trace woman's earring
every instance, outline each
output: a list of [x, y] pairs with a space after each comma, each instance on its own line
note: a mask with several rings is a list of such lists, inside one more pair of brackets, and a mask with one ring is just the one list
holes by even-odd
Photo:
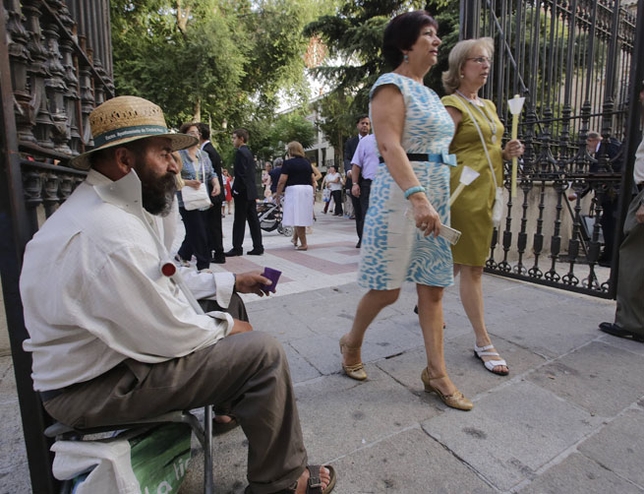
[[409, 59], [408, 54], [404, 54], [404, 57], [403, 58], [405, 63], [409, 63]]
[[460, 77], [462, 80], [464, 78], [464, 74], [461, 74]]

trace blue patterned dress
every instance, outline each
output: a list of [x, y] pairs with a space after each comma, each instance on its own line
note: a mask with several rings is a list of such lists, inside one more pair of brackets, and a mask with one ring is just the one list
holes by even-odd
[[[371, 188], [370, 201], [364, 224], [358, 282], [363, 288], [379, 290], [398, 289], [406, 281], [429, 286], [445, 287], [453, 284], [453, 265], [450, 245], [445, 239], [431, 235], [426, 237], [415, 226], [411, 205], [404, 197], [404, 193], [395, 182], [385, 164], [381, 162]], [[372, 97], [376, 88], [385, 85], [395, 85], [402, 93], [406, 110], [405, 122], [401, 144], [407, 153], [447, 154], [455, 130], [453, 121], [435, 92], [409, 78], [393, 73], [381, 75], [371, 90]], [[450, 172], [446, 163], [429, 161], [421, 162], [413, 161], [412, 167], [421, 184], [425, 188], [429, 201], [439, 214], [442, 223], [449, 225], [449, 212]]]

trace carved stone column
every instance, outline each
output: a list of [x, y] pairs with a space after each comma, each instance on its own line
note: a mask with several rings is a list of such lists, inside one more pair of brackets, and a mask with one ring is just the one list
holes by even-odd
[[70, 137], [70, 132], [67, 111], [64, 98], [67, 92], [67, 88], [64, 81], [65, 75], [65, 69], [61, 62], [63, 58], [59, 46], [59, 26], [54, 22], [48, 22], [44, 27], [44, 32], [46, 44], [48, 51], [48, 58], [46, 66], [46, 70], [49, 75], [45, 80], [45, 86], [48, 99], [48, 107], [53, 123], [51, 136], [54, 143], [54, 149], [59, 152], [66, 154], [70, 154], [71, 150], [68, 144]]
[[43, 177], [44, 181], [43, 186], [43, 201], [46, 217], [48, 218], [57, 210], [59, 203], [59, 196], [58, 194], [60, 178], [57, 174], [51, 173], [45, 173]]
[[33, 133], [33, 128], [35, 124], [35, 114], [31, 96], [28, 86], [28, 74], [27, 69], [31, 62], [28, 49], [29, 35], [23, 24], [25, 18], [22, 13], [19, 0], [13, 0], [7, 7], [7, 31], [9, 35], [8, 49], [11, 68], [12, 87], [14, 98], [14, 111], [18, 138], [19, 142], [30, 142], [35, 143], [36, 139]]
[[41, 4], [40, 0], [23, 0], [23, 10], [26, 17], [26, 23], [30, 38], [28, 47], [32, 62], [28, 69], [29, 81], [31, 92], [31, 105], [35, 114], [35, 127], [34, 134], [39, 145], [44, 148], [53, 148], [54, 144], [51, 139], [53, 124], [47, 105], [47, 97], [45, 87], [45, 80], [49, 75], [46, 69], [47, 58], [48, 54], [42, 42], [42, 36], [40, 24]]
[[67, 114], [70, 140], [69, 145], [72, 155], [79, 155], [81, 148], [81, 137], [79, 133], [78, 122], [78, 118], [80, 110], [79, 82], [75, 70], [73, 50], [73, 43], [71, 39], [63, 39], [60, 44], [60, 48], [63, 59], [62, 62], [65, 70], [64, 81], [67, 89], [64, 97], [66, 113]]

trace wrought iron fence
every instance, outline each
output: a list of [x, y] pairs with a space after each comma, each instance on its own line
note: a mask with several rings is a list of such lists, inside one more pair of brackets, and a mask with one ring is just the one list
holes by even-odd
[[18, 288], [18, 278], [25, 244], [38, 229], [38, 225], [58, 207], [84, 178], [84, 174], [65, 166], [68, 160], [93, 144], [88, 122], [90, 111], [113, 95], [109, 8], [109, 0], [3, 0], [0, 10], [0, 91], [2, 95], [0, 145], [3, 178], [0, 182], [0, 269], [10, 341], [33, 492], [52, 493], [58, 489], [51, 473], [51, 456], [43, 431], [48, 421], [30, 378], [32, 358], [22, 350], [22, 342], [27, 338]]
[[[614, 265], [618, 242], [620, 197], [630, 198], [630, 192], [621, 184], [628, 156], [626, 141], [632, 135], [627, 127], [627, 117], [633, 103], [632, 73], [636, 19], [634, 12], [622, 6], [619, 1], [587, 0], [557, 1], [482, 0], [462, 2], [462, 34], [465, 38], [489, 36], [495, 40], [495, 57], [488, 84], [483, 89], [483, 95], [495, 102], [501, 119], [509, 131], [511, 122], [507, 101], [517, 94], [526, 98], [518, 133], [527, 148], [519, 167], [517, 198], [506, 192], [507, 210], [501, 228], [494, 234], [486, 271], [607, 298], [613, 296], [613, 280], [610, 270], [603, 267]], [[601, 133], [603, 144], [597, 152], [587, 147], [587, 135], [593, 131]], [[509, 191], [510, 171], [506, 166], [505, 185]]]

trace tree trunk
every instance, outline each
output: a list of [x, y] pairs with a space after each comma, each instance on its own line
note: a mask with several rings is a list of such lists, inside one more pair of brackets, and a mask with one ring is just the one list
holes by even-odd
[[191, 10], [189, 6], [185, 8], [182, 7], [182, 0], [176, 0], [176, 10], [177, 26], [179, 30], [185, 38], [187, 24], [190, 14], [190, 10]]
[[196, 122], [201, 122], [201, 99], [197, 98], [194, 105], [193, 110], [193, 121]]

